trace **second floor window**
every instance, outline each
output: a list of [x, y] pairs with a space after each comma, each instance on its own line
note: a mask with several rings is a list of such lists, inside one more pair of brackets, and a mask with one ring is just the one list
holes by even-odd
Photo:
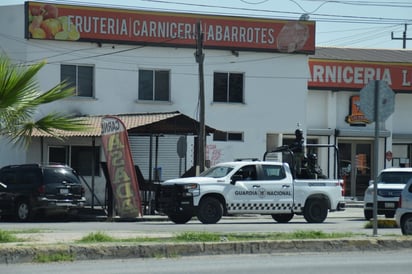
[[138, 100], [164, 101], [170, 101], [170, 72], [166, 70], [152, 70], [140, 69], [139, 72], [139, 83]]
[[61, 65], [61, 81], [67, 81], [70, 87], [75, 87], [75, 95], [81, 97], [93, 97], [93, 66], [65, 65]]
[[240, 103], [243, 103], [243, 99], [244, 75], [241, 73], [229, 73], [215, 72], [214, 75], [213, 98], [214, 103], [215, 102]]
[[216, 141], [244, 141], [243, 132], [230, 132], [216, 131], [213, 135], [213, 140]]

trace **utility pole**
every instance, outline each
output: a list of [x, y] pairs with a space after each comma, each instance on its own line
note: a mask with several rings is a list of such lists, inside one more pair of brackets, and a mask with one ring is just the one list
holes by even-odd
[[199, 77], [199, 120], [198, 143], [198, 162], [197, 164], [199, 168], [198, 173], [203, 172], [205, 168], [205, 109], [205, 105], [204, 82], [204, 76], [203, 63], [204, 59], [203, 48], [203, 41], [204, 37], [201, 28], [201, 22], [197, 22], [196, 29], [196, 48], [195, 57], [196, 61], [199, 65], [198, 67]]
[[403, 37], [394, 37], [393, 35], [393, 31], [391, 34], [391, 39], [394, 40], [403, 40], [403, 49], [407, 48], [406, 47], [406, 41], [408, 40], [412, 40], [412, 38], [408, 38], [406, 37], [407, 33], [407, 24], [405, 24], [404, 27]]

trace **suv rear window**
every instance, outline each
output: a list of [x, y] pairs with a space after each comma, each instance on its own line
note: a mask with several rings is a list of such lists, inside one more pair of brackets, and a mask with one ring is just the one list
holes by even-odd
[[44, 182], [46, 185], [56, 183], [60, 183], [63, 181], [65, 181], [70, 184], [81, 184], [81, 183], [77, 175], [78, 174], [75, 174], [73, 170], [68, 169], [64, 168], [45, 168], [44, 171], [44, 178], [45, 182]]
[[412, 176], [412, 173], [410, 172], [384, 172], [379, 176], [378, 181], [379, 182], [387, 184], [406, 184]]

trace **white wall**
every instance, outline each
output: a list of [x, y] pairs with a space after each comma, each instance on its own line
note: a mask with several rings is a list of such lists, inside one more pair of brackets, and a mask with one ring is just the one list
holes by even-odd
[[412, 134], [412, 124], [411, 120], [412, 108], [411, 109], [412, 103], [412, 96], [409, 94], [395, 94], [395, 113], [391, 116], [393, 125], [393, 133], [405, 133]]
[[26, 162], [26, 152], [23, 146], [12, 144], [9, 140], [0, 136], [0, 167], [7, 165], [17, 164], [21, 164]]
[[[57, 57], [48, 58], [49, 64], [38, 75], [44, 89], [50, 88], [60, 80], [59, 63], [95, 64], [95, 99], [75, 98], [50, 105], [42, 109], [41, 113], [56, 110], [76, 114], [112, 114], [173, 111], [177, 110], [193, 118], [198, 120], [198, 93], [199, 89], [198, 66], [193, 57], [194, 49], [185, 49], [146, 47], [117, 54], [80, 60], [78, 56], [93, 56], [111, 53], [117, 50], [133, 49], [133, 46], [115, 46], [104, 44], [100, 48], [95, 44], [45, 41], [29, 41], [30, 59], [42, 59], [52, 55]], [[230, 51], [214, 50], [206, 50], [204, 67], [205, 87], [205, 106], [206, 124], [215, 128], [227, 131], [244, 132], [244, 142], [212, 142], [208, 138], [208, 144], [216, 145], [222, 153], [221, 161], [226, 161], [241, 157], [261, 157], [266, 150], [266, 133], [293, 133], [299, 123], [304, 128], [306, 124], [306, 94], [307, 56], [269, 53], [240, 52], [239, 57], [233, 56]], [[138, 68], [161, 69], [169, 69], [171, 73], [171, 102], [158, 103], [138, 102]], [[245, 73], [244, 93], [245, 104], [213, 103], [213, 75], [216, 71]], [[35, 49], [44, 45], [59, 49], [59, 54], [41, 51], [41, 55]], [[75, 51], [77, 56], [65, 53]]]
[[27, 42], [24, 38], [24, 5], [19, 5], [17, 6], [2, 6], [0, 9], [0, 54], [6, 53], [10, 59], [14, 62], [18, 63], [26, 61], [26, 48]]

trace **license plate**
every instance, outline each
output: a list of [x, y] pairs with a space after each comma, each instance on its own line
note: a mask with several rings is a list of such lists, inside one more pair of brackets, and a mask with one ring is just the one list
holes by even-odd
[[68, 194], [69, 193], [69, 189], [60, 189], [60, 194]]
[[387, 202], [385, 204], [385, 208], [395, 208], [395, 203], [391, 203]]

